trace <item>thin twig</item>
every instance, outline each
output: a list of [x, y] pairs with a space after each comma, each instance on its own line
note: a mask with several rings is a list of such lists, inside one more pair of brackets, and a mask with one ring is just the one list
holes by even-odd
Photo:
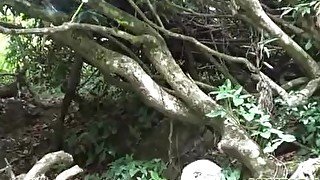
[[84, 2], [81, 2], [81, 3], [78, 7], [76, 11], [73, 15], [70, 21], [70, 22], [74, 22], [74, 21], [76, 17], [79, 13], [84, 4]]
[[147, 4], [149, 7], [151, 11], [155, 17], [158, 22], [160, 26], [160, 27], [164, 27], [164, 26], [159, 16], [155, 10], [152, 4], [151, 4], [150, 0], [146, 0]]

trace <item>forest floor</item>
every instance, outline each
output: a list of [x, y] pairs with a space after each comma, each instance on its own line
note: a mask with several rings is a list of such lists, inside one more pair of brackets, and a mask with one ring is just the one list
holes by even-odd
[[[1, 99], [0, 104], [0, 120], [1, 124], [0, 129], [0, 169], [10, 164], [15, 175], [28, 172], [32, 166], [46, 154], [50, 152], [50, 137], [52, 134], [52, 124], [59, 115], [60, 113], [60, 99], [54, 99], [50, 100], [50, 107], [45, 109], [37, 107], [30, 102], [23, 100], [17, 100], [9, 98], [10, 99]], [[80, 125], [75, 123], [77, 121], [71, 121], [66, 125], [73, 128]], [[0, 174], [3, 175], [4, 171]]]

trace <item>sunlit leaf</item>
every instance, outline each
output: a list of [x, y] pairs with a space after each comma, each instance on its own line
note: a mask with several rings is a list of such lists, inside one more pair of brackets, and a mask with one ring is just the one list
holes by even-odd
[[305, 46], [305, 49], [308, 50], [312, 48], [312, 44], [311, 40], [308, 40], [308, 41]]
[[269, 139], [271, 136], [271, 132], [269, 131], [263, 131], [265, 132], [261, 132], [259, 135], [264, 138], [267, 139]]
[[255, 114], [251, 113], [245, 113], [241, 115], [246, 119], [244, 120], [251, 121], [254, 119]]
[[210, 113], [206, 114], [206, 116], [212, 118], [220, 116], [221, 117], [223, 117], [227, 114], [226, 113], [223, 109], [220, 109], [212, 111]]
[[242, 104], [244, 103], [244, 99], [234, 97], [232, 100], [233, 100], [233, 104], [237, 107]]
[[295, 136], [287, 134], [284, 134], [278, 137], [281, 138], [283, 141], [288, 142], [292, 142], [296, 141], [296, 140]]
[[240, 95], [241, 91], [242, 93], [243, 88], [241, 87], [239, 87], [234, 93], [234, 95]]
[[281, 144], [283, 141], [280, 141], [273, 143], [272, 146], [269, 142], [266, 148], [264, 148], [263, 152], [266, 153], [271, 153], [275, 151]]

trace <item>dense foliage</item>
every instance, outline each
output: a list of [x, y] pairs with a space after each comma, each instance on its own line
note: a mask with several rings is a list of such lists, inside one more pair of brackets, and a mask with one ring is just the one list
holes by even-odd
[[[0, 5], [0, 95], [1, 99], [0, 135], [8, 138], [22, 127], [31, 128], [32, 133], [41, 125], [45, 138], [39, 138], [38, 146], [44, 144], [41, 154], [52, 151], [53, 142], [50, 138], [62, 134], [62, 148], [74, 156], [77, 164], [86, 169], [85, 179], [176, 179], [185, 165], [197, 159], [209, 158], [222, 167], [225, 179], [236, 179], [267, 176], [284, 177], [293, 172], [299, 162], [320, 155], [320, 103], [319, 99], [320, 73], [319, 58], [320, 38], [320, 2], [316, 0], [229, 0], [183, 0], [90, 0], [86, 1], [74, 0], [1, 0]], [[9, 113], [10, 97], [28, 104], [23, 106], [27, 113]], [[278, 160], [291, 172], [281, 171], [274, 172], [280, 166]], [[79, 74], [74, 73], [77, 62], [81, 62]], [[38, 155], [34, 147], [28, 155]]]

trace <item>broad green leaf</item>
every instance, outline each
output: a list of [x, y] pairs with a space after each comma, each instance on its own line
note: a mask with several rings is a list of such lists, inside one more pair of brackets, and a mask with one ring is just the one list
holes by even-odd
[[263, 150], [264, 153], [271, 153], [275, 151], [275, 148], [273, 146], [269, 145], [270, 146], [266, 146]]
[[228, 98], [228, 94], [224, 92], [222, 93], [220, 93], [216, 96], [216, 100], [219, 100], [223, 99]]
[[292, 142], [296, 141], [296, 140], [295, 136], [287, 134], [286, 135], [284, 134], [278, 137], [281, 138], [283, 141], [288, 142]]
[[161, 179], [159, 176], [159, 174], [153, 171], [149, 171], [150, 175], [152, 180], [157, 180]]
[[241, 87], [240, 87], [235, 91], [234, 95], [240, 95], [240, 93], [241, 93], [243, 88]]
[[140, 169], [135, 168], [131, 168], [130, 170], [129, 168], [129, 173], [130, 177], [134, 177], [139, 170]]
[[269, 153], [274, 152], [274, 149], [275, 151], [278, 147], [279, 146], [280, 146], [283, 141], [280, 140], [274, 143], [270, 146], [270, 144], [268, 144], [266, 148], [262, 151], [264, 151], [264, 153]]
[[260, 119], [260, 122], [268, 122], [270, 119], [270, 115], [262, 115]]
[[270, 132], [274, 134], [278, 134], [276, 135], [280, 136], [284, 133], [283, 132], [277, 129], [272, 128], [271, 130], [270, 128]]
[[222, 109], [217, 109], [219, 110], [214, 110], [207, 114], [205, 115], [208, 117], [212, 118], [220, 116], [220, 117], [224, 117], [226, 114], [226, 112]]
[[251, 113], [256, 114], [262, 114], [263, 113], [258, 106], [255, 106], [249, 109], [250, 114]]
[[271, 136], [271, 132], [269, 131], [264, 131], [266, 132], [261, 132], [259, 135], [264, 138], [267, 139], [269, 139]]
[[271, 128], [272, 126], [273, 125], [269, 122], [263, 121], [265, 122], [260, 122], [261, 125], [267, 127], [267, 128]]
[[244, 99], [239, 98], [235, 97], [231, 100], [233, 100], [233, 104], [237, 107], [242, 104], [244, 103]]
[[255, 114], [251, 113], [245, 113], [241, 115], [246, 119], [244, 120], [251, 121], [254, 119]]
[[268, 146], [264, 148], [263, 151], [265, 153], [270, 153], [274, 152], [277, 148], [278, 147], [272, 146]]

